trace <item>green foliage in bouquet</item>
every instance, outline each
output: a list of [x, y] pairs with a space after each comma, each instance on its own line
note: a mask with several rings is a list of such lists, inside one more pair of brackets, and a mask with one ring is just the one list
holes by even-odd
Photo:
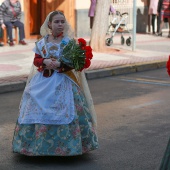
[[70, 67], [76, 69], [74, 70], [79, 71], [83, 68], [84, 68], [86, 56], [85, 54], [85, 50], [82, 49], [80, 44], [77, 44], [75, 39], [71, 39], [67, 45], [63, 48], [62, 56], [60, 57], [60, 61]]

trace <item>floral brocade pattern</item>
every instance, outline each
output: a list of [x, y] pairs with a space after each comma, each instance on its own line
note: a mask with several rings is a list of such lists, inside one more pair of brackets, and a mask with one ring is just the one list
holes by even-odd
[[[18, 123], [21, 124], [34, 124], [38, 123], [45, 124], [69, 124], [74, 118], [76, 113], [74, 105], [74, 100], [72, 88], [72, 82], [65, 76], [56, 72], [54, 72], [52, 76], [50, 78], [46, 78], [41, 74], [43, 73], [37, 73], [26, 87], [23, 94], [22, 99], [20, 106], [20, 111], [19, 109], [20, 114], [18, 119]], [[49, 86], [50, 88], [50, 93], [49, 90]]]
[[15, 128], [13, 142], [13, 151], [22, 154], [32, 156], [67, 156], [80, 155], [87, 152], [98, 148], [98, 141], [95, 130], [92, 126], [92, 120], [84, 96], [79, 88], [73, 83], [72, 85], [74, 97], [74, 103], [76, 110], [77, 114], [74, 119], [70, 124], [64, 125], [57, 125], [35, 124], [21, 124], [23, 125], [17, 123]]

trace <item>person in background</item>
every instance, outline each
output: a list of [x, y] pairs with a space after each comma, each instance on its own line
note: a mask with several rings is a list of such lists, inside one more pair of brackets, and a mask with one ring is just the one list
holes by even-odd
[[21, 18], [21, 5], [19, 1], [17, 0], [6, 0], [1, 4], [0, 9], [0, 21], [2, 29], [7, 28], [7, 32], [9, 39], [9, 44], [10, 46], [14, 46], [12, 31], [12, 27], [15, 26], [19, 28], [19, 44], [24, 45], [28, 44], [24, 41], [25, 36], [24, 25], [20, 20]]
[[91, 4], [89, 10], [88, 16], [90, 17], [90, 27], [92, 30], [94, 20], [95, 12], [97, 0], [91, 0]]
[[150, 0], [149, 10], [148, 14], [151, 15], [151, 21], [152, 29], [152, 33], [155, 34], [155, 21], [157, 17], [157, 34], [159, 32], [160, 22], [160, 20], [157, 12], [158, 4], [158, 0]]
[[[97, 0], [91, 0], [91, 4], [89, 10], [88, 16], [90, 17], [90, 27], [92, 30], [94, 20], [95, 12], [96, 8]], [[111, 15], [115, 14], [116, 11], [113, 6], [113, 3], [111, 3], [109, 10], [109, 15]]]
[[158, 9], [157, 10], [160, 17], [161, 22], [160, 27], [159, 33], [156, 35], [161, 36], [162, 36], [162, 29], [164, 25], [164, 21], [167, 20], [169, 23], [169, 29], [168, 38], [170, 38], [170, 0], [159, 0], [158, 7]]
[[116, 13], [116, 11], [113, 5], [113, 3], [110, 4], [109, 14], [113, 14], [112, 15]]
[[[0, 25], [0, 34], [2, 37], [2, 30]], [[3, 45], [0, 41], [0, 47], [4, 46]]]

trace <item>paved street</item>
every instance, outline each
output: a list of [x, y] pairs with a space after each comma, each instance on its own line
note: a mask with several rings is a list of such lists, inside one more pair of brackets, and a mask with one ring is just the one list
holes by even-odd
[[98, 79], [88, 80], [93, 98], [98, 118], [98, 132], [100, 147], [99, 149], [83, 156], [71, 157], [27, 157], [12, 153], [11, 146], [13, 131], [17, 117], [19, 104], [22, 93], [22, 91], [0, 94], [0, 165], [0, 170], [21, 170], [25, 169], [40, 170], [56, 170], [54, 169], [63, 170], [95, 170], [158, 170], [159, 165], [169, 137], [170, 137], [170, 113], [170, 97], [169, 93], [170, 83], [170, 79], [167, 74], [165, 69], [156, 69], [158, 70], [109, 77]]

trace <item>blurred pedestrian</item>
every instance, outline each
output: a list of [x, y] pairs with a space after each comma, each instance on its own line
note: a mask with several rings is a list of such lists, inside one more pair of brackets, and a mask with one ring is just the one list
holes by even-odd
[[117, 12], [116, 11], [114, 7], [114, 4], [112, 3], [110, 4], [109, 15], [113, 15]]
[[[91, 0], [91, 2], [88, 15], [90, 18], [90, 28], [92, 29], [94, 21], [94, 18], [96, 10], [97, 0]], [[111, 3], [109, 10], [109, 15], [112, 15], [116, 13], [116, 11], [113, 6], [113, 3]]]
[[[2, 30], [0, 26], [0, 35], [2, 39]], [[3, 45], [0, 41], [0, 47], [4, 46]]]
[[2, 29], [5, 29], [5, 27], [7, 28], [7, 32], [9, 39], [9, 44], [10, 46], [14, 46], [13, 39], [12, 31], [12, 27], [14, 26], [19, 28], [19, 44], [24, 45], [28, 44], [24, 41], [25, 36], [24, 25], [20, 20], [21, 18], [21, 5], [19, 1], [20, 0], [6, 0], [1, 4], [0, 9], [0, 21]]
[[89, 10], [88, 16], [90, 17], [90, 27], [92, 30], [94, 19], [96, 8], [96, 6], [97, 0], [91, 0], [91, 4]]
[[158, 0], [150, 0], [149, 10], [148, 14], [151, 15], [151, 19], [152, 29], [152, 33], [155, 34], [155, 21], [157, 17], [157, 34], [159, 31], [160, 23], [158, 14], [157, 10], [158, 6]]
[[160, 17], [161, 22], [160, 26], [160, 30], [159, 31], [158, 36], [162, 36], [162, 29], [164, 25], [164, 21], [167, 20], [164, 18], [167, 18], [169, 25], [169, 29], [168, 38], [170, 38], [170, 0], [159, 0], [158, 7], [158, 13]]

